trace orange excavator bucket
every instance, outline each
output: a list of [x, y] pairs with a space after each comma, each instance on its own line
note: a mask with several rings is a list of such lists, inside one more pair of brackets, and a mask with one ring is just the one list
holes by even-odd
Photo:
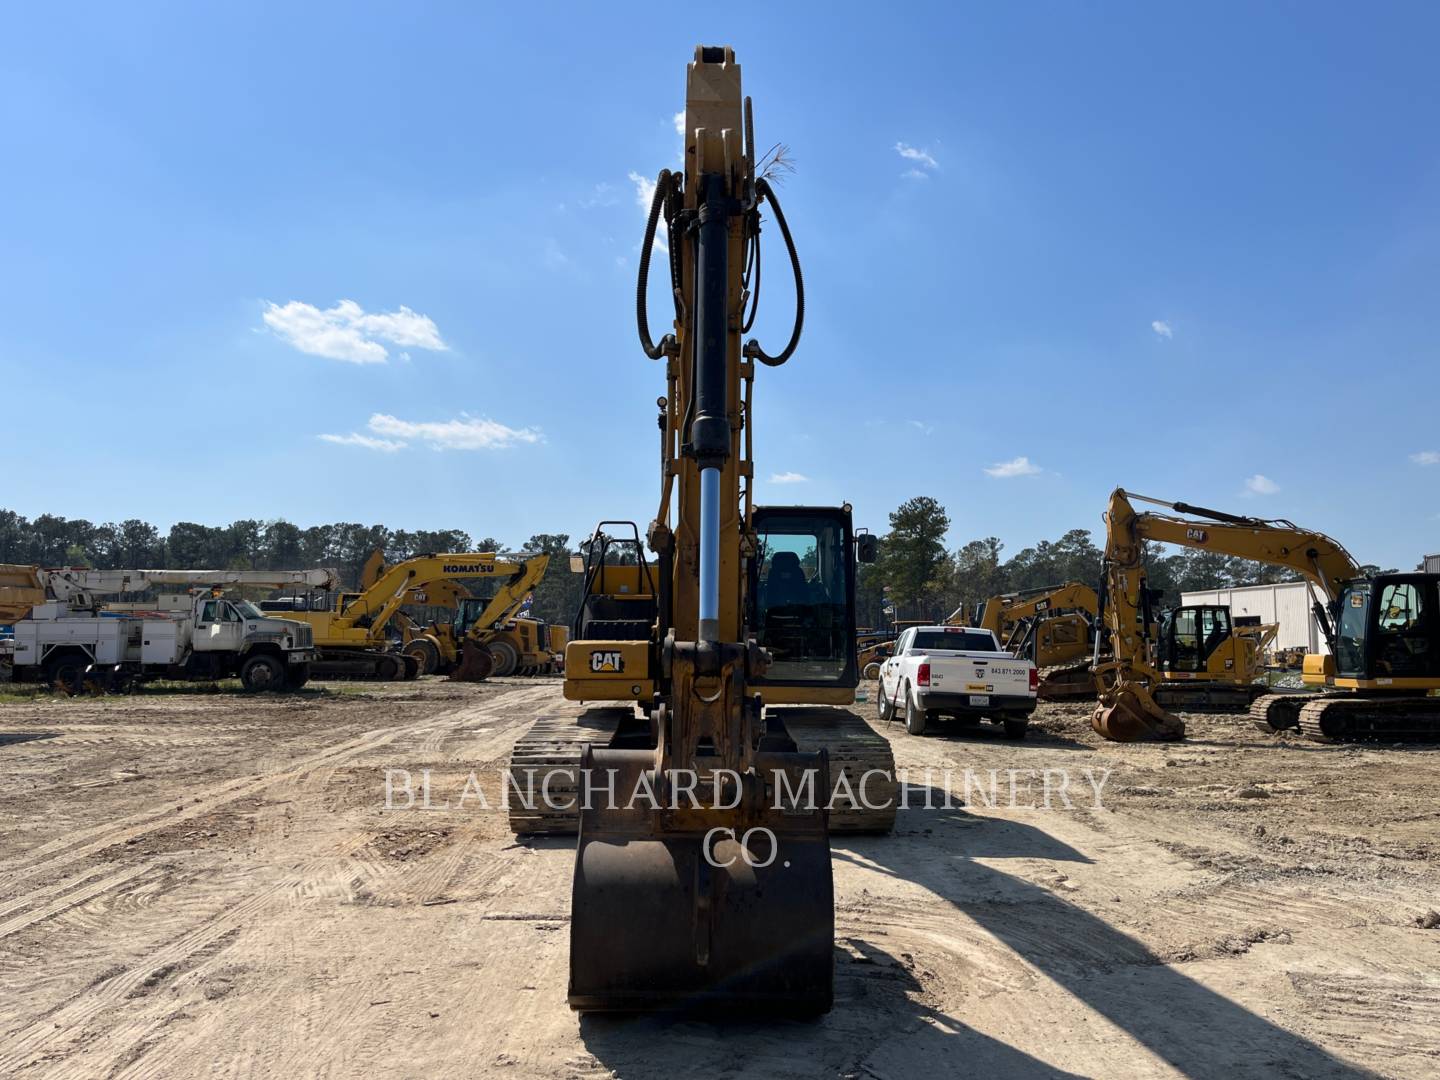
[[449, 677], [449, 681], [483, 681], [493, 673], [495, 666], [493, 654], [483, 645], [465, 639], [462, 645], [460, 661]]
[[1122, 686], [1104, 695], [1092, 716], [1092, 726], [1097, 733], [1110, 741], [1127, 742], [1151, 740], [1169, 741], [1184, 738], [1185, 726], [1182, 720], [1161, 708], [1145, 691], [1133, 686]]

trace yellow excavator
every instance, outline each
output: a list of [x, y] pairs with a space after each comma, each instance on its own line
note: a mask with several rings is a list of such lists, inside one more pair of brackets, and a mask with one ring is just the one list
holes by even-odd
[[[996, 596], [981, 602], [970, 626], [991, 630], [1004, 649], [1034, 662], [1040, 672], [1038, 696], [1045, 700], [1093, 696], [1094, 685], [1089, 668], [1099, 600], [1094, 589], [1074, 580], [1057, 586]], [[963, 618], [963, 611], [957, 611], [950, 619]]]
[[[489, 597], [476, 597], [457, 579], [437, 579], [411, 589], [408, 601], [455, 612], [449, 620], [422, 625], [401, 609], [392, 616], [391, 623], [401, 633], [402, 651], [416, 660], [421, 674], [443, 674], [456, 681], [479, 681], [492, 676], [547, 674], [556, 667], [555, 654], [564, 644], [552, 641], [551, 628], [541, 621], [523, 616], [527, 600], [546, 574], [550, 556], [542, 554], [519, 560], [497, 555], [488, 576], [505, 577]], [[388, 572], [382, 552], [375, 551], [361, 570], [361, 588], [375, 588]]]
[[[778, 702], [853, 702], [855, 685], [855, 564], [874, 558], [873, 537], [853, 533], [850, 507], [754, 507], [753, 382], [760, 367], [779, 367], [794, 354], [803, 323], [803, 291], [796, 249], [774, 191], [757, 167], [749, 106], [731, 48], [701, 46], [687, 70], [684, 173], [660, 172], [641, 247], [637, 319], [643, 351], [663, 364], [668, 389], [660, 401], [660, 506], [643, 542], [631, 522], [603, 522], [584, 548], [584, 598], [565, 655], [567, 699], [624, 704], [566, 720], [540, 721], [515, 748], [510, 773], [571, 776], [580, 796], [571, 917], [569, 1003], [579, 1011], [711, 1008], [816, 1013], [832, 1005], [834, 918], [829, 833], [838, 826], [884, 832], [893, 824], [895, 784], [890, 745], [855, 714], [843, 709], [776, 710]], [[796, 317], [789, 342], [776, 356], [743, 339], [753, 318], [762, 209], [786, 244], [796, 287]], [[674, 332], [652, 343], [645, 306], [650, 259], [662, 220], [668, 245], [666, 285], [675, 307]], [[826, 810], [841, 774], [863, 797]], [[511, 821], [518, 831], [549, 831], [544, 809]]]
[[[440, 599], [457, 597], [453, 581], [508, 576], [501, 588], [503, 592], [516, 577], [530, 578], [530, 564], [539, 560], [541, 576], [548, 556], [515, 563], [491, 553], [424, 554], [387, 567], [372, 554], [364, 575], [368, 583], [358, 592], [312, 593], [261, 602], [262, 611], [306, 621], [312, 628], [319, 658], [312, 667], [314, 675], [390, 679], [415, 679], [421, 672], [421, 660], [395, 646], [401, 630], [394, 620], [405, 603], [426, 603], [433, 588]], [[475, 671], [483, 670], [486, 658], [477, 649], [471, 660]]]
[[32, 565], [16, 564], [0, 564], [0, 625], [9, 625], [26, 617], [34, 605], [46, 603], [47, 599], [45, 586], [40, 576], [40, 568]]
[[[1287, 521], [1240, 516], [1183, 503], [1158, 500], [1115, 489], [1109, 500], [1101, 614], [1111, 636], [1114, 658], [1094, 664], [1099, 702], [1092, 721], [1100, 735], [1118, 741], [1183, 738], [1185, 725], [1158, 701], [1155, 693], [1163, 681], [1146, 638], [1150, 625], [1143, 542], [1162, 542], [1239, 557], [1299, 572], [1316, 591], [1314, 612], [1331, 652], [1306, 656], [1302, 682], [1317, 693], [1266, 693], [1251, 702], [1249, 714], [1268, 731], [1296, 727], [1306, 736], [1325, 741], [1348, 739], [1434, 739], [1440, 731], [1440, 661], [1440, 574], [1411, 573], [1365, 576], [1341, 543]], [[1174, 513], [1136, 512], [1133, 502], [1146, 502]], [[1204, 649], [1203, 624], [1188, 644]]]

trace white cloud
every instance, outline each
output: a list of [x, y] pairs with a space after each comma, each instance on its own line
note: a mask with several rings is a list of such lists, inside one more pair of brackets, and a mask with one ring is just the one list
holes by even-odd
[[370, 417], [367, 425], [370, 435], [353, 432], [345, 435], [321, 434], [316, 438], [336, 445], [355, 446], [389, 453], [408, 448], [410, 440], [417, 440], [436, 450], [464, 450], [503, 449], [518, 443], [535, 443], [542, 440], [541, 432], [532, 428], [515, 429], [486, 418], [477, 418], [462, 414], [457, 420], [420, 422], [405, 421], [387, 414], [376, 413]]
[[305, 353], [358, 364], [384, 363], [390, 354], [382, 342], [406, 348], [419, 348], [435, 351], [447, 351], [449, 347], [443, 340], [433, 320], [404, 306], [393, 312], [367, 313], [356, 302], [347, 299], [328, 309], [322, 310], [301, 301], [292, 301], [282, 306], [268, 302], [262, 317], [267, 327], [295, 348]]
[[578, 205], [583, 209], [592, 209], [598, 207], [606, 207], [616, 205], [619, 199], [614, 186], [607, 182], [602, 182], [595, 185], [590, 195], [578, 200]]
[[809, 481], [808, 477], [798, 472], [789, 471], [785, 472], [772, 474], [770, 478], [770, 483], [781, 484], [787, 484], [804, 483]]
[[648, 215], [654, 197], [656, 186], [656, 181], [632, 170], [627, 173], [629, 179], [635, 187], [637, 204], [643, 213]]
[[1429, 466], [1440, 465], [1440, 451], [1423, 451], [1410, 455], [1410, 460], [1414, 463], [1423, 466]]
[[933, 433], [934, 426], [919, 420], [912, 419], [906, 421], [907, 424], [927, 436]]
[[351, 433], [346, 435], [328, 434], [320, 434], [316, 438], [333, 444], [347, 446], [356, 446], [384, 452], [394, 452], [407, 447], [406, 442], [372, 437], [356, 433]]
[[685, 136], [685, 111], [682, 110], [674, 114], [672, 119], [675, 130], [678, 135]]
[[367, 428], [376, 435], [402, 439], [417, 439], [438, 450], [461, 450], [502, 449], [518, 443], [538, 443], [542, 434], [534, 428], [513, 428], [490, 419], [473, 417], [463, 414], [456, 420], [416, 422], [402, 420], [392, 415], [377, 413], [368, 418]]
[[930, 174], [919, 169], [909, 169], [901, 174], [901, 178], [916, 180], [929, 180]]
[[926, 169], [938, 169], [938, 162], [927, 150], [910, 146], [902, 141], [896, 143], [894, 149], [905, 160], [914, 162]]
[[1151, 324], [1152, 329], [1157, 336], [1169, 339], [1173, 339], [1173, 331], [1171, 326], [1166, 321], [1160, 320], [1154, 320]]
[[[628, 177], [635, 186], [636, 192], [636, 202], [647, 220], [656, 189], [656, 181], [632, 170], [627, 173]], [[653, 249], [663, 252], [669, 252], [664, 237], [664, 224], [663, 219], [658, 221], [653, 243]], [[636, 243], [637, 251], [643, 244]]]
[[541, 258], [546, 268], [555, 271], [567, 269], [572, 265], [572, 260], [560, 247], [556, 240], [548, 237], [543, 247]]
[[1280, 491], [1280, 485], [1264, 475], [1256, 473], [1245, 480], [1245, 493], [1251, 495], [1273, 495]]
[[985, 474], [995, 478], [1010, 478], [1035, 475], [1043, 471], [1041, 467], [1031, 462], [1027, 456], [1019, 456], [1007, 462], [999, 463], [984, 469]]

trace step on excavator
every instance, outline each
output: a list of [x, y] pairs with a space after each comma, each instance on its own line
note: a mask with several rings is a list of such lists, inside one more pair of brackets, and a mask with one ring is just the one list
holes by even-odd
[[[1150, 621], [1143, 612], [1148, 601], [1143, 546], [1147, 540], [1220, 553], [1293, 570], [1310, 583], [1315, 595], [1313, 610], [1331, 653], [1306, 655], [1302, 680], [1311, 693], [1263, 693], [1249, 704], [1249, 713], [1264, 731], [1292, 728], [1315, 740], [1399, 739], [1433, 740], [1440, 736], [1440, 671], [1440, 574], [1404, 573], [1365, 576], [1351, 555], [1334, 539], [1283, 520], [1240, 516], [1180, 502], [1167, 502], [1115, 489], [1109, 501], [1101, 612], [1113, 642], [1114, 659], [1094, 662], [1099, 702], [1091, 722], [1099, 734], [1115, 741], [1183, 738], [1185, 725], [1156, 698], [1163, 681], [1145, 637]], [[1146, 502], [1174, 513], [1136, 512], [1133, 502]]]
[[[741, 96], [740, 68], [730, 48], [701, 46], [688, 68], [683, 174], [660, 172], [641, 248], [637, 319], [643, 350], [664, 365], [668, 391], [659, 401], [661, 506], [643, 541], [634, 523], [603, 521], [584, 548], [585, 592], [565, 657], [566, 699], [614, 704], [571, 718], [537, 722], [512, 754], [508, 784], [524, 784], [521, 774], [567, 777], [579, 811], [510, 812], [516, 832], [578, 831], [571, 911], [569, 1002], [576, 1011], [709, 1010], [815, 1014], [832, 1005], [834, 916], [829, 834], [843, 818], [852, 829], [889, 830], [894, 819], [894, 767], [888, 744], [856, 714], [839, 709], [774, 709], [777, 704], [841, 704], [855, 700], [855, 563], [874, 559], [873, 537], [854, 535], [849, 507], [753, 507], [753, 382], [759, 367], [780, 367], [795, 352], [803, 322], [803, 288], [794, 243], [773, 188], [757, 169], [749, 100]], [[759, 230], [764, 210], [787, 246], [798, 301], [791, 338], [776, 356], [747, 340], [759, 283]], [[649, 264], [662, 220], [668, 248], [667, 286], [675, 307], [674, 332], [652, 343], [646, 310]], [[865, 774], [849, 781], [869, 797], [828, 810], [833, 776], [852, 775], [858, 762]]]

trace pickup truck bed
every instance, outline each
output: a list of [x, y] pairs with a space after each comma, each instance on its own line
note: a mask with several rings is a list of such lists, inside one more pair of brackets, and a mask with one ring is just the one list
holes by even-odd
[[942, 716], [1001, 723], [1008, 738], [1023, 738], [1037, 699], [1038, 672], [1034, 664], [1000, 649], [991, 631], [966, 627], [922, 626], [908, 628], [896, 643], [895, 654], [882, 665], [877, 693], [879, 715], [883, 722], [902, 716], [910, 734], [924, 734], [930, 720]]

